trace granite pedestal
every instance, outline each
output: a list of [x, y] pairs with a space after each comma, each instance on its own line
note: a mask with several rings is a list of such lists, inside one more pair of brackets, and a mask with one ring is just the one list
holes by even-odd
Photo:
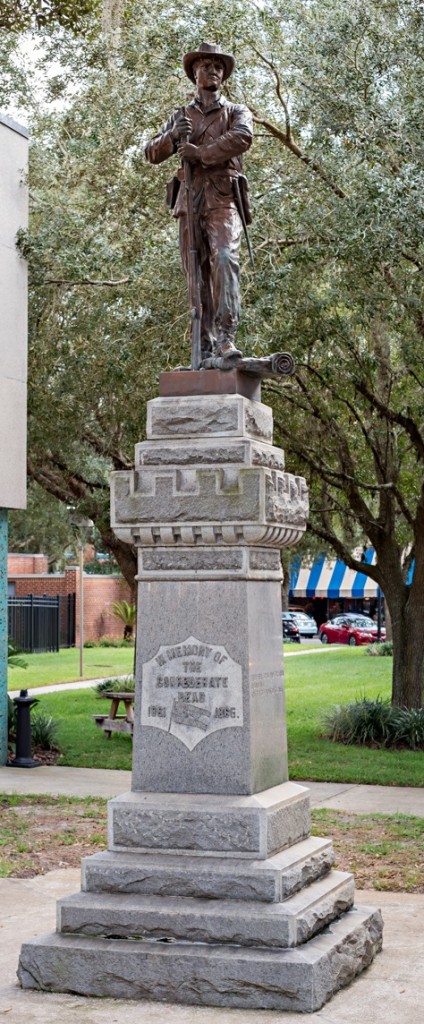
[[147, 439], [136, 447], [135, 471], [114, 474], [112, 482], [112, 526], [119, 536], [136, 544], [138, 551], [137, 687], [135, 709], [132, 791], [110, 802], [108, 850], [83, 861], [81, 893], [58, 903], [58, 933], [24, 945], [18, 973], [23, 987], [212, 1005], [314, 1011], [369, 964], [381, 944], [382, 921], [377, 910], [354, 908], [353, 876], [335, 871], [332, 843], [310, 836], [308, 791], [288, 781], [282, 652], [280, 548], [297, 542], [307, 525], [307, 492], [304, 479], [285, 473], [283, 453], [272, 444], [272, 413], [233, 370], [228, 393], [213, 394], [215, 370], [189, 374], [191, 394], [181, 396], [182, 381], [161, 380], [163, 395], [148, 404]]

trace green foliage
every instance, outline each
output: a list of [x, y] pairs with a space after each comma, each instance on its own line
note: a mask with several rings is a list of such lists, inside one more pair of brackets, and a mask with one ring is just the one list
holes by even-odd
[[7, 31], [16, 32], [23, 32], [34, 26], [38, 29], [42, 29], [52, 26], [59, 26], [77, 33], [84, 30], [86, 17], [99, 9], [100, 0], [1, 0], [0, 7], [0, 28]]
[[89, 640], [84, 642], [84, 648], [90, 649], [101, 648], [124, 648], [133, 647], [135, 642], [130, 639], [119, 639], [104, 637], [97, 641]]
[[406, 747], [411, 750], [424, 750], [424, 709], [413, 709], [393, 707], [388, 700], [381, 699], [371, 700], [363, 698], [352, 703], [334, 708], [325, 717], [325, 735], [334, 742], [372, 746], [381, 745], [390, 748]]
[[384, 641], [370, 644], [366, 649], [366, 654], [372, 656], [381, 656], [385, 657], [389, 656], [393, 656], [393, 641]]
[[389, 701], [378, 698], [372, 701], [362, 697], [349, 704], [336, 707], [327, 713], [324, 720], [324, 728], [326, 737], [336, 742], [351, 744], [356, 743], [366, 745], [381, 743], [386, 743], [390, 734], [390, 718], [391, 706]]
[[19, 652], [15, 645], [9, 640], [8, 643], [8, 653], [7, 662], [8, 668], [16, 668], [27, 669], [28, 663], [26, 659], [20, 656]]
[[9, 550], [15, 552], [26, 552], [47, 554], [49, 558], [49, 565], [57, 570], [62, 569], [65, 563], [65, 554], [66, 550], [73, 547], [75, 539], [71, 523], [71, 514], [68, 507], [34, 481], [29, 480], [27, 495], [27, 506], [25, 510], [11, 510], [9, 514]]
[[53, 717], [41, 708], [37, 708], [31, 716], [31, 731], [32, 745], [37, 746], [44, 750], [49, 750], [58, 749], [56, 742], [59, 725], [59, 721]]
[[15, 735], [16, 725], [16, 719], [17, 709], [12, 699], [8, 696], [7, 700], [8, 716], [8, 736], [9, 740], [14, 739]]
[[113, 614], [123, 622], [124, 626], [123, 640], [128, 641], [132, 639], [134, 626], [136, 621], [136, 607], [135, 603], [130, 603], [124, 600], [113, 603]]
[[123, 679], [121, 677], [108, 679], [104, 680], [96, 685], [94, 689], [98, 696], [101, 696], [103, 693], [108, 692], [130, 693], [135, 691], [135, 678], [133, 675], [129, 675]]
[[118, 575], [117, 569], [118, 569], [116, 562], [112, 559], [104, 559], [100, 560], [96, 557], [90, 561], [84, 561], [84, 571], [89, 574], [104, 575], [108, 576], [113, 575]]
[[[351, 701], [366, 688], [369, 698], [390, 696], [390, 662], [384, 658], [366, 659], [361, 649], [330, 649], [302, 657], [292, 650], [285, 663], [289, 761], [289, 778], [367, 784], [421, 786], [424, 769], [424, 751], [396, 750], [340, 745], [322, 737], [322, 710], [330, 709], [337, 699], [342, 704]], [[132, 747], [131, 736], [115, 733], [109, 743], [99, 728], [93, 728], [92, 715], [99, 714], [99, 700], [91, 690], [50, 693], [43, 697], [43, 705], [50, 714], [60, 719], [58, 739], [62, 752], [60, 763], [82, 767], [95, 767], [131, 769]]]
[[[419, 596], [424, 584], [424, 537], [419, 525], [424, 497], [422, 463], [424, 455], [422, 377], [424, 231], [422, 136], [424, 101], [421, 77], [424, 23], [415, 0], [319, 0], [264, 0], [258, 5], [236, 0], [215, 4], [135, 0], [118, 6], [111, 33], [75, 40], [67, 33], [46, 39], [31, 82], [7, 39], [0, 83], [1, 106], [26, 96], [31, 130], [31, 229], [18, 242], [29, 263], [31, 287], [30, 341], [29, 466], [32, 479], [97, 523], [105, 550], [113, 551], [127, 580], [134, 582], [135, 554], [112, 534], [108, 518], [108, 471], [132, 466], [134, 444], [145, 436], [145, 401], [156, 393], [158, 372], [187, 361], [189, 325], [185, 284], [180, 269], [175, 225], [163, 205], [164, 186], [178, 161], [151, 168], [143, 158], [144, 142], [191, 93], [181, 68], [181, 54], [204, 38], [217, 39], [237, 57], [237, 68], [226, 89], [231, 99], [247, 101], [255, 114], [256, 140], [247, 160], [254, 210], [252, 239], [256, 254], [255, 273], [242, 258], [243, 317], [237, 340], [247, 355], [287, 349], [296, 357], [296, 375], [288, 381], [265, 383], [262, 397], [273, 406], [276, 440], [286, 449], [288, 466], [307, 477], [311, 501], [310, 533], [359, 571], [364, 568], [384, 590], [394, 625], [395, 653], [416, 642], [424, 627]], [[393, 657], [393, 699], [398, 703], [421, 703], [421, 669], [407, 675], [411, 659]], [[366, 567], [352, 557], [352, 547], [366, 540], [377, 550], [377, 566]], [[406, 588], [409, 565], [415, 556], [414, 583]]]
[[424, 709], [392, 708], [393, 728], [393, 740], [391, 745], [405, 747], [412, 750], [424, 750]]

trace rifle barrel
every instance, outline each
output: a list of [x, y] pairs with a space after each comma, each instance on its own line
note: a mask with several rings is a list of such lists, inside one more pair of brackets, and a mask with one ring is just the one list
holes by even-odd
[[[189, 300], [191, 315], [191, 365], [194, 370], [199, 369], [201, 364], [201, 305], [199, 279], [199, 263], [195, 232], [192, 177], [190, 162], [184, 159], [183, 163], [186, 194], [187, 210], [188, 256], [188, 272]], [[189, 136], [185, 136], [185, 141], [189, 141]]]

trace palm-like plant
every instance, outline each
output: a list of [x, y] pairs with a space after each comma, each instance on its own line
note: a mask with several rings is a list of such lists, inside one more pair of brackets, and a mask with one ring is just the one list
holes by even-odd
[[14, 667], [27, 668], [27, 661], [22, 657], [20, 655], [14, 645], [9, 640], [8, 645], [8, 656], [7, 661], [8, 667]]
[[123, 639], [126, 641], [130, 641], [133, 637], [134, 627], [136, 619], [136, 607], [135, 603], [129, 603], [125, 600], [113, 603], [113, 614], [123, 622], [124, 628]]

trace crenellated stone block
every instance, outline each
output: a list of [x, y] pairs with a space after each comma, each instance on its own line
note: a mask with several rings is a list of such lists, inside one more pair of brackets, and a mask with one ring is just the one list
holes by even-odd
[[[135, 471], [112, 474], [112, 525], [118, 536], [136, 544], [140, 551], [139, 566], [140, 577], [150, 579], [154, 573], [174, 574], [183, 579], [192, 573], [212, 579], [228, 574], [247, 579], [281, 579], [278, 560], [257, 552], [249, 555], [248, 549], [272, 547], [277, 550], [297, 542], [305, 530], [308, 511], [308, 498], [305, 480], [284, 471], [284, 452], [272, 445], [272, 412], [268, 407], [239, 395], [219, 395], [157, 398], [148, 403], [147, 440], [136, 446]], [[178, 552], [172, 557], [167, 553], [143, 554], [145, 548], [173, 547], [199, 547], [196, 555], [184, 557]], [[227, 545], [246, 549], [243, 558], [236, 552], [225, 554], [218, 550]]]

